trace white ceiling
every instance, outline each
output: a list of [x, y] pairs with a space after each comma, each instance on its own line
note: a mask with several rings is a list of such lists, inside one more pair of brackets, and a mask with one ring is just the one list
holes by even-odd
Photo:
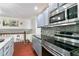
[[[0, 3], [0, 16], [5, 16], [19, 18], [30, 18], [38, 14], [42, 11], [44, 10], [42, 9], [44, 9], [49, 5], [45, 3]], [[38, 10], [34, 10], [35, 5], [36, 6], [38, 6]]]

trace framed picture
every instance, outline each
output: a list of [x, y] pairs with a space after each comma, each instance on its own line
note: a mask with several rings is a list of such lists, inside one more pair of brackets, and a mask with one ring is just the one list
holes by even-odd
[[19, 26], [19, 21], [15, 20], [3, 20], [3, 26]]

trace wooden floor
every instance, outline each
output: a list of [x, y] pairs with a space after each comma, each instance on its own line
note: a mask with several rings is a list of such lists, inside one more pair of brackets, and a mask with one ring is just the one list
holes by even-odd
[[14, 43], [14, 52], [13, 56], [37, 56], [37, 55], [33, 49], [32, 47], [32, 43], [27, 44], [29, 43], [20, 42], [16, 42], [18, 43]]

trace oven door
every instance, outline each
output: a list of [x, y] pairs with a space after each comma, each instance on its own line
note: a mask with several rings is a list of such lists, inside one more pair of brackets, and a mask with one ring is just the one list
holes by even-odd
[[[57, 41], [57, 38], [54, 38], [54, 37], [48, 37], [48, 36], [43, 37], [42, 44], [44, 46], [44, 48], [52, 54], [52, 55], [56, 55], [56, 56], [69, 56], [71, 51], [79, 47], [73, 46], [63, 42]], [[44, 39], [45, 38], [45, 39]]]
[[70, 52], [57, 46], [49, 42], [45, 41], [42, 43], [42, 46], [50, 53], [55, 56], [70, 56]]

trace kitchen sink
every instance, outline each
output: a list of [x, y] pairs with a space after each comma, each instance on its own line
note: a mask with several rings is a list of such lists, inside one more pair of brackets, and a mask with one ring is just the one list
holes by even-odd
[[4, 41], [6, 39], [0, 39], [0, 43]]

